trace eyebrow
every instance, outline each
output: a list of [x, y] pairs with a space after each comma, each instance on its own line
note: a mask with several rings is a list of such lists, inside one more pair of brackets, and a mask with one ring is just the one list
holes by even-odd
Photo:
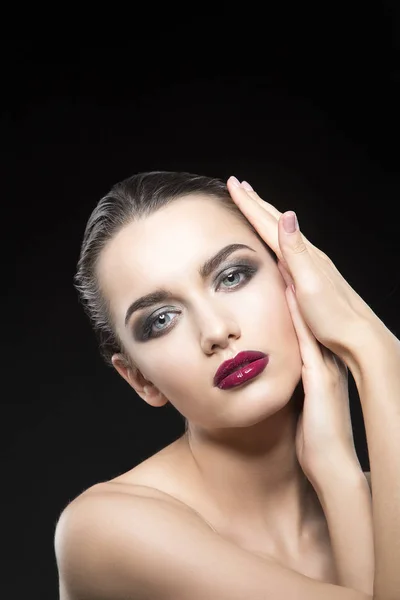
[[[173, 297], [173, 293], [166, 289], [162, 288], [145, 295], [132, 302], [127, 310], [125, 318], [125, 325], [126, 327], [133, 313], [161, 302], [163, 302]], [[230, 255], [237, 250], [246, 249], [256, 252], [254, 249], [244, 244], [237, 244], [229, 244], [220, 250], [200, 267], [198, 272], [203, 281]]]

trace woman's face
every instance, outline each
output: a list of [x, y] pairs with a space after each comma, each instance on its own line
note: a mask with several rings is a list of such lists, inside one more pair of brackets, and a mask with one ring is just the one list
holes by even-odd
[[[116, 330], [138, 371], [132, 374], [117, 368], [141, 397], [151, 404], [159, 390], [164, 401], [168, 400], [190, 422], [205, 428], [247, 427], [260, 422], [285, 406], [290, 399], [300, 379], [302, 363], [297, 339], [285, 296], [285, 284], [275, 262], [251, 230], [216, 200], [206, 195], [194, 195], [178, 199], [145, 219], [129, 224], [112, 239], [102, 252], [98, 266], [99, 282], [109, 302]], [[269, 354], [269, 362], [262, 374], [242, 385], [224, 391], [213, 385], [214, 375], [221, 363], [243, 350], [255, 350]], [[134, 312], [125, 324], [127, 311], [134, 301], [161, 288], [169, 290], [171, 297]], [[232, 244], [242, 244], [254, 249], [240, 249], [233, 252], [203, 278], [199, 272], [201, 266], [223, 248]], [[142, 387], [153, 383], [156, 394], [145, 395]]]

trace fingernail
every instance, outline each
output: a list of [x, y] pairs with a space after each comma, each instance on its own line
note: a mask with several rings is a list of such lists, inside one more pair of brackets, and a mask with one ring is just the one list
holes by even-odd
[[298, 224], [296, 214], [295, 212], [291, 211], [290, 213], [286, 214], [285, 215], [283, 219], [283, 224], [284, 228], [287, 233], [291, 233], [295, 232], [298, 228]]
[[228, 179], [232, 182], [235, 187], [239, 187], [240, 185], [240, 183], [236, 177], [232, 176]]
[[241, 184], [242, 187], [247, 191], [254, 191], [252, 187], [247, 181], [243, 180]]
[[295, 292], [295, 288], [293, 284], [290, 285], [292, 286], [290, 286], [293, 292], [294, 294]]

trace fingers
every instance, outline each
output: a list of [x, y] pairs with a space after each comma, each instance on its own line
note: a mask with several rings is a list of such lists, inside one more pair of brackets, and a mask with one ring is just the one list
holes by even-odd
[[312, 368], [323, 363], [323, 357], [320, 345], [305, 321], [302, 315], [294, 293], [290, 286], [286, 288], [286, 296], [292, 319], [298, 340], [303, 363], [306, 368]]
[[288, 211], [280, 215], [277, 228], [277, 221], [274, 215], [265, 207], [264, 202], [255, 194], [251, 197], [244, 187], [240, 185], [236, 178], [230, 177], [227, 183], [228, 189], [234, 202], [267, 244], [271, 248], [293, 278], [296, 288], [301, 285], [313, 291], [318, 283], [318, 273], [313, 262], [309, 251], [310, 245], [304, 238], [298, 228], [293, 231], [286, 231], [284, 225], [288, 217], [293, 216], [293, 211]]
[[[275, 233], [274, 228], [282, 215], [280, 211], [271, 204], [262, 199], [253, 189], [250, 184], [246, 181], [239, 182], [235, 177], [230, 177], [227, 182], [227, 186], [230, 194], [234, 202], [254, 227], [260, 234], [268, 245], [275, 253], [279, 259], [283, 260], [282, 253], [279, 247], [279, 241], [278, 237]], [[315, 252], [322, 257], [326, 257], [326, 255], [309, 241], [304, 234], [300, 234], [310, 250]], [[262, 220], [269, 219], [264, 225], [264, 234], [268, 235], [268, 239], [265, 238], [260, 230], [263, 224]], [[248, 202], [249, 197], [254, 202]]]
[[285, 267], [283, 263], [279, 260], [277, 264], [279, 270], [287, 286], [289, 286], [294, 283], [294, 282], [290, 274]]
[[279, 245], [284, 258], [294, 282], [296, 289], [299, 285], [304, 289], [312, 291], [318, 287], [319, 281], [319, 272], [313, 260], [306, 244], [299, 230], [295, 213], [292, 211], [286, 211], [280, 218], [278, 224], [278, 233]]
[[246, 190], [238, 184], [236, 178], [230, 177], [227, 182], [227, 186], [233, 200], [238, 207], [248, 220], [258, 232], [263, 239], [279, 258], [283, 260], [282, 253], [279, 244], [277, 224], [277, 220], [275, 216], [265, 208], [263, 201], [257, 195], [250, 197]]
[[242, 180], [241, 185], [245, 190], [248, 194], [271, 212], [271, 214], [276, 218], [277, 222], [282, 213], [271, 204], [260, 198], [260, 197], [253, 189], [248, 182]]
[[[312, 378], [315, 378], [316, 373], [324, 377], [329, 376], [328, 381], [338, 382], [339, 380], [346, 391], [347, 390], [348, 380], [348, 371], [346, 365], [336, 355], [323, 345], [319, 343], [306, 323], [301, 313], [295, 294], [289, 286], [286, 290], [286, 296], [291, 315], [292, 320], [297, 336], [303, 364], [309, 377], [313, 372]], [[303, 373], [303, 379], [306, 374]]]

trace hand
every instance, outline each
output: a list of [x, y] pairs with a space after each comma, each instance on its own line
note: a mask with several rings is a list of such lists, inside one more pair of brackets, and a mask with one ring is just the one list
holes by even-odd
[[348, 383], [348, 371], [346, 365], [333, 353], [318, 342], [305, 322], [299, 309], [295, 294], [289, 284], [285, 294], [298, 340], [303, 364], [302, 369], [302, 380], [304, 392], [304, 406], [298, 420], [295, 440], [296, 452], [300, 466], [311, 483], [317, 483], [332, 473], [332, 468], [349, 466], [363, 472], [355, 449], [349, 404]]
[[343, 359], [351, 352], [352, 344], [358, 343], [366, 322], [379, 319], [371, 309], [341, 275], [329, 257], [306, 239], [298, 229], [290, 233], [284, 229], [294, 214], [292, 210], [282, 214], [275, 207], [261, 199], [245, 181], [245, 188], [232, 176], [227, 183], [229, 191], [234, 202], [263, 239], [274, 252], [290, 278], [294, 283], [297, 301], [302, 315], [313, 334], [319, 342]]

